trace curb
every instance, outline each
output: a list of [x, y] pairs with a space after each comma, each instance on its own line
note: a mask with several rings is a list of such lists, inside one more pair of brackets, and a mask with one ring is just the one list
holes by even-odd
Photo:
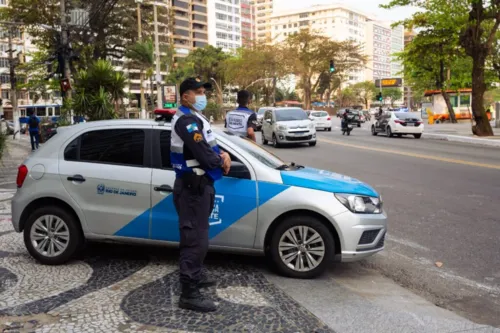
[[430, 139], [437, 140], [465, 143], [477, 145], [493, 147], [500, 148], [500, 140], [495, 140], [478, 138], [474, 137], [468, 137], [456, 135], [443, 134], [433, 133], [424, 132], [423, 137]]

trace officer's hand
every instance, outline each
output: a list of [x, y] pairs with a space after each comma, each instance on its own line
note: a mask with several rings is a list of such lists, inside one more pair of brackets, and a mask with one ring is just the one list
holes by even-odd
[[223, 165], [222, 167], [225, 175], [227, 175], [228, 174], [230, 169], [231, 161], [229, 154], [226, 152], [222, 152], [220, 155], [223, 160]]

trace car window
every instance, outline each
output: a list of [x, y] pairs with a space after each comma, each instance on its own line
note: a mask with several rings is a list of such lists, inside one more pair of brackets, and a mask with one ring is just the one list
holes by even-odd
[[162, 169], [172, 169], [172, 167], [170, 157], [171, 135], [171, 131], [163, 130], [160, 134], [160, 145], [161, 155]]
[[328, 113], [326, 112], [313, 112], [312, 115], [314, 117], [324, 117], [328, 116]]
[[416, 113], [398, 112], [396, 113], [394, 113], [396, 117], [396, 118], [406, 120], [421, 120], [420, 114]]
[[75, 138], [71, 143], [66, 146], [64, 153], [64, 159], [68, 161], [74, 161], [78, 160], [78, 154], [79, 142], [79, 138]]
[[144, 152], [145, 134], [144, 130], [138, 129], [107, 129], [105, 130], [98, 130], [85, 133], [80, 137], [80, 152], [79, 161], [98, 163], [116, 164], [132, 166], [144, 166]]
[[258, 110], [258, 114], [261, 115], [265, 113], [266, 111], [267, 110], [262, 108]]
[[263, 164], [271, 168], [276, 168], [286, 163], [278, 157], [263, 148], [250, 139], [233, 134], [229, 132], [225, 131], [226, 132], [218, 132], [218, 134], [231, 141], [236, 145], [242, 150], [251, 155]]
[[276, 109], [275, 111], [276, 117], [276, 121], [288, 121], [299, 120], [303, 120], [307, 119], [307, 115], [304, 110], [300, 109]]

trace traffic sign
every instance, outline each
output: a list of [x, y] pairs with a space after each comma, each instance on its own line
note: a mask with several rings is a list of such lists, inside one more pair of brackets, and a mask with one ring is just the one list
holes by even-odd
[[375, 86], [378, 88], [380, 88], [380, 81], [382, 81], [382, 88], [397, 87], [402, 87], [403, 85], [403, 79], [401, 78], [385, 78], [381, 80], [380, 79], [376, 79], [375, 82]]

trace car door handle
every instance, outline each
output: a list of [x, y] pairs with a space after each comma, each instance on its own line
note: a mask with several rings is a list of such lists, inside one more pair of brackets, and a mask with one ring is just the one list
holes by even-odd
[[172, 192], [173, 190], [171, 186], [167, 185], [163, 185], [155, 187], [154, 186], [154, 190], [158, 192]]
[[68, 177], [67, 176], [67, 180], [70, 181], [80, 182], [84, 182], [87, 180], [81, 175], [76, 175]]

